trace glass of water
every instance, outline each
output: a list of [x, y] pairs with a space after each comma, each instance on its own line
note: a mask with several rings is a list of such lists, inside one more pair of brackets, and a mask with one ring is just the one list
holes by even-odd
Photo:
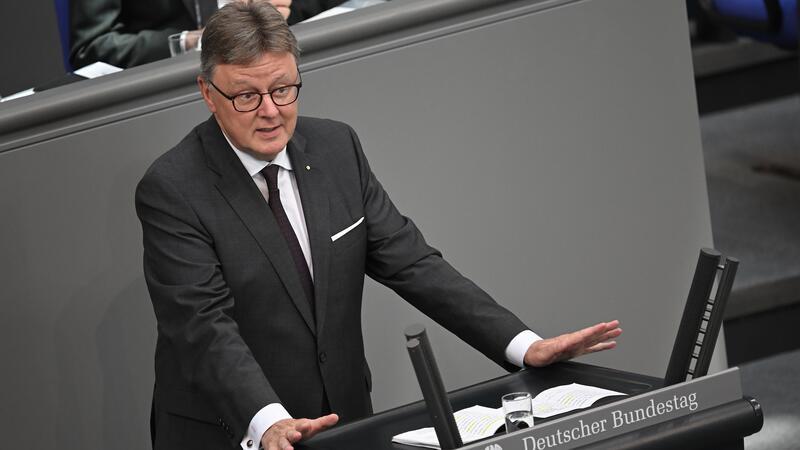
[[506, 432], [509, 433], [522, 429], [532, 427], [534, 423], [532, 412], [532, 402], [530, 393], [524, 392], [517, 392], [507, 394], [502, 396], [502, 405], [505, 416], [505, 422]]

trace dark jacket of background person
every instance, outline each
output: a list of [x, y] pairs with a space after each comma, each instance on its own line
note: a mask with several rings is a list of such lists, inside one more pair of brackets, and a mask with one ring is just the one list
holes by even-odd
[[[97, 61], [101, 61], [124, 68], [135, 66], [170, 57], [167, 39], [169, 35], [183, 31], [197, 29], [198, 22], [195, 10], [195, 0], [73, 0], [70, 5], [71, 43], [70, 62], [74, 68], [79, 68]], [[208, 18], [217, 8], [217, 0], [199, 0], [200, 12], [200, 23], [204, 24]]]

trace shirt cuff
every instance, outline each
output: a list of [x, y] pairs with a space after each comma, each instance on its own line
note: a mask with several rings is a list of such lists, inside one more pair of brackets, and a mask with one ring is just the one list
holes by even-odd
[[275, 423], [280, 420], [293, 418], [280, 403], [273, 403], [266, 406], [256, 413], [250, 423], [246, 434], [240, 444], [242, 450], [252, 450], [259, 449], [261, 444], [261, 439], [265, 432]]
[[188, 31], [182, 31], [180, 35], [180, 47], [182, 52], [187, 52], [186, 43], [186, 36], [187, 38]]
[[543, 339], [531, 330], [524, 330], [513, 338], [506, 348], [505, 353], [505, 358], [508, 362], [521, 368], [524, 367], [524, 357], [529, 347], [534, 343]]

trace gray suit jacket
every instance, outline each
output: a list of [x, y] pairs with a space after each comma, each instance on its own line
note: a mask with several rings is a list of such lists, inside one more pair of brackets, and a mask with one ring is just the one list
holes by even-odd
[[[361, 299], [365, 274], [385, 285], [497, 363], [504, 365], [504, 347], [526, 326], [443, 260], [439, 252], [427, 245], [414, 223], [399, 213], [371, 171], [354, 131], [346, 125], [333, 121], [301, 117], [287, 149], [292, 160], [308, 230], [313, 262], [316, 314], [312, 314], [286, 244], [266, 202], [212, 118], [195, 128], [181, 143], [154, 162], [137, 187], [136, 208], [143, 227], [145, 276], [158, 322], [153, 420], [155, 448], [217, 449], [237, 446], [254, 414], [267, 403], [281, 402], [294, 417], [318, 417], [326, 391], [331, 408], [345, 422], [371, 414], [370, 375], [365, 357], [361, 325]], [[362, 223], [334, 242], [331, 237], [364, 217]]]

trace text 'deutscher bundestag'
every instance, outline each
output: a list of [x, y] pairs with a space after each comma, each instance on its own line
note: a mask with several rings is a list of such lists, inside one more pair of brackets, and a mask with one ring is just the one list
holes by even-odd
[[543, 450], [554, 449], [563, 450], [575, 448], [630, 432], [728, 403], [742, 398], [740, 376], [737, 368], [733, 368], [722, 372], [660, 389], [556, 420], [524, 430], [465, 446], [463, 450]]

